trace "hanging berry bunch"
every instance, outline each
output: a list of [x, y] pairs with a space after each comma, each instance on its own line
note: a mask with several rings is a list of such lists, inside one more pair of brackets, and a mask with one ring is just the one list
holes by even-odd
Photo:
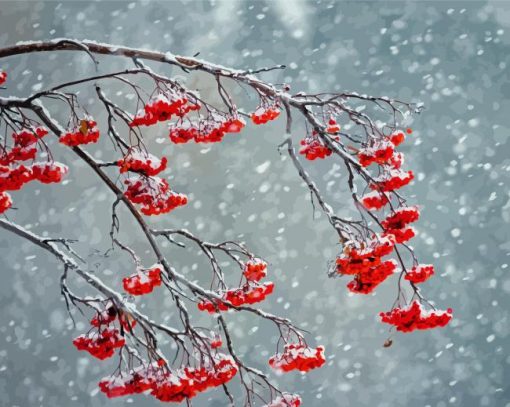
[[138, 148], [131, 148], [123, 158], [117, 161], [117, 164], [120, 170], [120, 173], [131, 172], [135, 172], [147, 176], [154, 176], [165, 170], [167, 165], [167, 158], [165, 157], [159, 159], [153, 155]]
[[96, 358], [102, 360], [109, 358], [114, 355], [116, 349], [125, 346], [125, 339], [120, 334], [118, 329], [108, 327], [103, 329], [91, 330], [88, 334], [81, 335], [73, 340], [73, 343], [78, 350], [82, 351], [86, 351]]
[[200, 110], [200, 105], [198, 101], [187, 94], [167, 88], [166, 90], [156, 95], [145, 105], [143, 110], [138, 112], [129, 125], [132, 127], [145, 126], [150, 126], [160, 122], [168, 121], [174, 117], [181, 117], [181, 118], [190, 112]]
[[435, 310], [431, 311], [424, 310], [422, 305], [416, 300], [414, 300], [409, 307], [403, 308], [396, 307], [388, 312], [380, 314], [382, 322], [392, 325], [400, 332], [411, 332], [415, 330], [419, 330], [430, 329], [438, 327], [445, 327], [452, 318], [452, 310], [440, 311]]
[[127, 179], [124, 182], [127, 188], [124, 194], [132, 203], [140, 205], [141, 212], [146, 215], [158, 215], [167, 213], [180, 206], [187, 205], [187, 198], [185, 195], [173, 192], [170, 187], [167, 181], [158, 177], [152, 177], [140, 176]]
[[332, 151], [326, 146], [324, 144], [317, 136], [312, 134], [312, 136], [304, 139], [300, 142], [302, 147], [299, 152], [300, 154], [304, 155], [306, 159], [312, 161], [318, 158], [323, 159], [331, 155]]
[[[63, 164], [55, 162], [48, 156], [45, 161], [33, 162], [37, 158], [38, 154], [46, 153], [47, 147], [42, 140], [48, 133], [46, 128], [39, 126], [32, 126], [22, 128], [17, 132], [12, 133], [10, 139], [11, 143], [0, 147], [0, 215], [12, 207], [12, 199], [7, 191], [15, 191], [19, 190], [26, 184], [33, 181], [38, 181], [45, 184], [61, 182], [69, 169]], [[25, 163], [28, 161], [32, 163]]]
[[281, 113], [279, 103], [276, 101], [271, 100], [266, 97], [261, 97], [260, 103], [256, 110], [251, 114], [251, 119], [253, 123], [257, 125], [264, 124], [270, 121], [277, 119]]
[[74, 146], [84, 145], [92, 143], [97, 143], [99, 139], [100, 133], [97, 127], [97, 123], [89, 117], [85, 117], [79, 121], [77, 126], [70, 129], [59, 138], [59, 142], [70, 147], [76, 147]]
[[238, 133], [244, 128], [245, 124], [244, 120], [236, 116], [221, 115], [216, 113], [205, 117], [201, 117], [196, 121], [184, 120], [186, 121], [179, 121], [170, 125], [169, 137], [172, 142], [176, 144], [182, 144], [193, 140], [196, 143], [212, 143], [221, 142], [226, 133]]
[[157, 264], [148, 269], [138, 269], [136, 273], [128, 277], [123, 279], [123, 286], [125, 291], [130, 294], [137, 296], [146, 294], [150, 293], [157, 287], [161, 285], [161, 280], [162, 266]]
[[269, 364], [273, 369], [284, 372], [288, 372], [293, 370], [297, 370], [303, 372], [307, 372], [310, 370], [321, 367], [325, 362], [324, 351], [324, 347], [320, 346], [314, 349], [308, 347], [302, 343], [289, 343], [284, 346], [284, 351], [275, 355], [269, 359]]

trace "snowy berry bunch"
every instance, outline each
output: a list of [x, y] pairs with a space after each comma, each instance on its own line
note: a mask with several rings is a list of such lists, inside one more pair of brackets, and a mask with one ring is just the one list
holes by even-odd
[[[45, 184], [56, 183], [60, 183], [68, 172], [68, 168], [64, 165], [54, 161], [47, 156], [46, 151], [47, 147], [42, 139], [49, 133], [46, 128], [39, 126], [22, 127], [20, 131], [12, 133], [10, 137], [11, 143], [0, 146], [0, 215], [12, 207], [13, 201], [8, 191], [17, 191], [23, 188], [27, 184], [33, 181], [38, 181]], [[42, 156], [44, 154], [46, 156], [45, 161], [36, 161], [38, 155]]]
[[72, 147], [93, 143], [97, 143], [100, 137], [100, 133], [97, 127], [97, 123], [91, 117], [86, 117], [78, 121], [80, 123], [75, 127], [70, 129], [59, 138], [59, 142], [67, 146]]
[[147, 269], [139, 268], [136, 273], [127, 277], [123, 279], [123, 284], [124, 290], [128, 293], [132, 295], [138, 296], [148, 294], [152, 292], [155, 287], [161, 286], [161, 281], [162, 265], [157, 264]]
[[309, 347], [302, 343], [287, 343], [284, 347], [284, 351], [273, 356], [269, 360], [269, 364], [273, 369], [284, 372], [288, 372], [293, 370], [297, 370], [303, 372], [307, 372], [313, 369], [323, 366], [325, 362], [324, 347], [320, 346], [314, 349]]

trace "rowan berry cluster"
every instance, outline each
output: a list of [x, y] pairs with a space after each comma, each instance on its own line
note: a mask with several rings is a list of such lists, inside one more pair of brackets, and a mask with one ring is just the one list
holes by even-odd
[[163, 157], [161, 160], [153, 155], [138, 148], [131, 148], [123, 158], [117, 161], [117, 164], [120, 169], [120, 173], [131, 172], [136, 172], [146, 176], [154, 176], [166, 169], [167, 163], [167, 158]]
[[404, 277], [407, 280], [415, 284], [423, 283], [431, 277], [434, 273], [434, 266], [429, 264], [420, 264], [413, 267], [412, 270], [407, 273]]
[[328, 124], [326, 128], [326, 132], [330, 134], [335, 134], [339, 132], [340, 132], [341, 129], [335, 118], [332, 116], [331, 116], [328, 121]]
[[243, 273], [247, 280], [254, 281], [258, 281], [267, 276], [267, 264], [264, 260], [254, 258], [246, 262]]
[[114, 355], [115, 349], [123, 347], [125, 344], [125, 340], [123, 336], [121, 336], [119, 330], [115, 328], [108, 327], [103, 329], [93, 330], [86, 334], [81, 335], [73, 340], [73, 343], [78, 350], [82, 351], [86, 351], [96, 358], [102, 360], [109, 358]]
[[13, 168], [0, 165], [0, 192], [2, 199], [3, 205], [0, 205], [0, 214], [8, 209], [12, 204], [10, 196], [6, 191], [15, 191], [20, 189], [27, 183], [36, 180], [42, 183], [57, 183], [61, 181], [68, 170], [66, 166], [62, 164], [53, 162], [42, 162], [35, 163], [30, 166], [26, 166], [22, 164]]
[[284, 353], [278, 353], [269, 359], [269, 364], [273, 369], [284, 372], [288, 372], [294, 370], [298, 370], [302, 372], [306, 372], [313, 369], [321, 367], [325, 363], [324, 348], [323, 346], [319, 346], [315, 349], [307, 347], [304, 343], [289, 343], [284, 346]]
[[336, 259], [336, 268], [338, 273], [344, 275], [354, 275], [367, 272], [373, 267], [380, 265], [383, 257], [388, 255], [392, 252], [394, 245], [394, 240], [390, 237], [377, 236], [367, 242], [348, 242], [345, 247], [343, 254]]
[[12, 145], [6, 145], [0, 146], [0, 214], [12, 207], [12, 200], [7, 191], [15, 191], [21, 189], [25, 184], [36, 180], [42, 183], [56, 183], [61, 182], [68, 170], [65, 165], [53, 161], [37, 162], [32, 162], [32, 164], [22, 164], [22, 162], [36, 159], [38, 151], [38, 143], [42, 143], [42, 138], [48, 134], [48, 130], [43, 127], [32, 127], [28, 128], [23, 128], [18, 132], [11, 133]]
[[301, 398], [297, 395], [293, 394], [284, 394], [281, 396], [277, 397], [268, 404], [262, 407], [300, 407], [300, 406], [302, 402]]
[[215, 349], [220, 348], [223, 344], [223, 342], [220, 336], [216, 334], [210, 339], [209, 344], [211, 348], [211, 349]]
[[379, 210], [383, 208], [389, 201], [388, 196], [384, 193], [376, 191], [372, 191], [364, 195], [362, 199], [362, 203], [364, 207], [370, 210]]
[[380, 314], [382, 322], [395, 326], [397, 331], [404, 332], [410, 332], [416, 330], [432, 329], [438, 327], [445, 327], [452, 318], [452, 310], [450, 309], [443, 311], [436, 310], [432, 311], [427, 311], [423, 309], [421, 304], [417, 301], [413, 301], [409, 307], [405, 308], [395, 308], [388, 312]]
[[300, 141], [301, 147], [299, 153], [305, 156], [305, 158], [312, 161], [318, 158], [323, 159], [331, 155], [332, 151], [326, 146], [324, 144], [321, 140], [316, 137], [308, 137]]
[[150, 366], [147, 368], [142, 367], [134, 369], [128, 373], [121, 373], [120, 375], [103, 378], [98, 384], [99, 388], [108, 398], [112, 398], [143, 393], [152, 389], [154, 382], [152, 371], [154, 369], [154, 376], [156, 376], [157, 367]]
[[4, 84], [6, 82], [7, 78], [7, 72], [3, 71], [0, 71], [0, 86]]
[[278, 118], [281, 112], [279, 107], [276, 103], [271, 105], [264, 101], [251, 115], [251, 119], [253, 123], [257, 125], [264, 124], [277, 118]]
[[384, 231], [382, 235], [383, 236], [393, 236], [395, 243], [401, 244], [406, 242], [416, 236], [416, 232], [414, 228], [412, 227], [403, 227], [405, 228], [397, 229], [389, 229]]
[[192, 111], [196, 111], [200, 110], [200, 105], [198, 101], [183, 93], [169, 90], [167, 92], [158, 94], [154, 97], [145, 105], [143, 110], [138, 112], [129, 125], [130, 127], [147, 126], [153, 125], [157, 123], [170, 120], [173, 116], [182, 117]]
[[384, 220], [381, 222], [382, 226], [386, 231], [391, 230], [397, 229], [401, 229], [405, 228], [409, 224], [415, 222], [419, 219], [420, 214], [417, 206], [413, 206], [409, 207], [402, 207], [396, 210]]
[[35, 179], [30, 166], [20, 165], [19, 166], [12, 168], [4, 166], [0, 166], [0, 191], [13, 191], [21, 189], [22, 186], [31, 181]]
[[169, 212], [176, 208], [187, 204], [187, 198], [185, 195], [173, 192], [170, 187], [167, 181], [158, 177], [154, 177], [138, 176], [140, 177], [130, 178], [124, 181], [127, 188], [124, 194], [132, 203], [141, 205], [141, 212], [146, 215], [158, 215]]
[[176, 144], [181, 144], [186, 143], [192, 140], [196, 143], [208, 143], [221, 142], [226, 133], [238, 133], [245, 127], [245, 121], [237, 117], [211, 117], [203, 118], [196, 123], [188, 122], [181, 123], [181, 122], [171, 124], [170, 127], [169, 137], [172, 142]]
[[367, 167], [372, 164], [375, 163], [382, 165], [387, 164], [393, 156], [394, 152], [394, 144], [389, 140], [384, 139], [375, 141], [371, 146], [363, 149], [358, 152], [358, 158], [359, 162], [363, 167]]
[[89, 117], [80, 120], [79, 125], [74, 128], [69, 130], [59, 137], [59, 142], [65, 145], [71, 147], [93, 143], [97, 143], [99, 139], [100, 133], [96, 122]]
[[186, 367], [172, 374], [164, 380], [156, 382], [151, 394], [159, 400], [166, 402], [180, 402], [186, 399], [190, 399], [210, 388], [221, 386], [231, 380], [237, 374], [238, 368], [232, 358], [222, 354], [218, 354], [211, 365], [198, 368]]
[[12, 134], [13, 144], [9, 151], [9, 148], [4, 148], [0, 153], [0, 164], [5, 166], [17, 163], [23, 161], [32, 160], [36, 158], [37, 150], [36, 143], [49, 133], [44, 127], [37, 127], [33, 129], [23, 129], [19, 132]]
[[392, 260], [384, 261], [381, 259], [390, 254], [393, 250], [395, 242], [392, 236], [377, 236], [365, 243], [361, 243], [351, 242], [347, 244], [343, 254], [336, 259], [336, 271], [341, 275], [355, 275], [354, 279], [346, 285], [350, 292], [361, 294], [369, 294], [379, 285], [395, 272], [396, 268], [396, 262]]
[[347, 287], [351, 292], [359, 294], [368, 294], [374, 291], [376, 287], [386, 280], [391, 275], [395, 272], [397, 265], [396, 260], [390, 259], [370, 268], [365, 272], [357, 274], [353, 280], [347, 284]]
[[268, 282], [262, 284], [254, 281], [249, 281], [239, 288], [225, 290], [220, 292], [221, 299], [215, 299], [211, 301], [207, 299], [201, 300], [197, 305], [199, 310], [214, 313], [218, 311], [227, 311], [229, 308], [229, 304], [236, 306], [241, 306], [247, 304], [254, 304], [262, 301], [274, 291], [274, 283]]
[[161, 285], [161, 281], [162, 265], [157, 264], [147, 269], [138, 269], [136, 273], [130, 276], [123, 279], [123, 287], [126, 292], [132, 295], [137, 296], [147, 294], [152, 292], [154, 288]]
[[374, 183], [370, 184], [370, 188], [373, 190], [388, 192], [397, 190], [405, 186], [411, 182], [414, 178], [414, 174], [412, 170], [407, 171], [403, 171], [399, 169], [385, 169], [382, 175], [374, 179]]
[[99, 383], [99, 389], [110, 398], [142, 393], [147, 393], [164, 402], [181, 402], [192, 398], [210, 388], [220, 386], [228, 382], [236, 375], [238, 370], [237, 366], [231, 357], [219, 353], [211, 356], [211, 360], [199, 367], [188, 366], [173, 370], [159, 364], [152, 364], [146, 367], [142, 366], [120, 375], [102, 379]]

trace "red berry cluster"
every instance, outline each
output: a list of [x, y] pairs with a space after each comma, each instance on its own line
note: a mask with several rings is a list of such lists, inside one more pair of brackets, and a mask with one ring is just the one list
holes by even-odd
[[161, 285], [161, 279], [162, 267], [159, 265], [155, 265], [148, 269], [138, 269], [137, 273], [123, 279], [123, 287], [126, 292], [130, 294], [135, 296], [147, 294], [152, 292], [154, 288]]
[[385, 194], [377, 191], [373, 191], [364, 195], [362, 199], [362, 203], [365, 208], [371, 210], [378, 210], [383, 208], [389, 201], [388, 196]]
[[146, 215], [158, 215], [169, 212], [176, 208], [187, 204], [187, 198], [185, 195], [173, 192], [170, 187], [167, 181], [158, 177], [149, 177], [141, 176], [137, 178], [131, 178], [123, 182], [128, 186], [124, 194], [132, 203], [141, 205], [141, 212]]
[[302, 146], [299, 152], [300, 154], [305, 155], [305, 158], [312, 161], [318, 158], [323, 159], [331, 155], [332, 151], [328, 147], [324, 145], [322, 141], [316, 137], [308, 137], [300, 141], [300, 143]]
[[32, 172], [32, 177], [42, 183], [48, 184], [61, 182], [63, 178], [68, 172], [68, 168], [64, 165], [59, 163], [51, 162], [46, 162], [42, 163], [41, 162], [37, 163], [34, 163], [31, 168]]
[[49, 133], [44, 127], [36, 127], [34, 128], [24, 128], [20, 131], [12, 134], [12, 138], [13, 142], [11, 147], [5, 146], [0, 146], [0, 213], [4, 212], [12, 206], [12, 201], [10, 195], [5, 191], [15, 191], [20, 189], [27, 183], [36, 180], [42, 183], [56, 183], [61, 181], [68, 170], [65, 165], [51, 161], [43, 162], [36, 162], [29, 165], [21, 164], [22, 161], [32, 160], [36, 158], [37, 152], [37, 142]]
[[446, 326], [452, 318], [452, 312], [451, 308], [446, 311], [425, 311], [418, 301], [413, 301], [411, 305], [407, 308], [397, 308], [385, 313], [380, 313], [380, 315], [382, 322], [395, 326], [397, 331], [404, 332], [411, 332], [415, 330], [420, 330], [429, 329]]
[[275, 104], [271, 106], [262, 105], [257, 108], [251, 115], [251, 119], [254, 124], [258, 125], [268, 123], [266, 122], [274, 120], [280, 115], [280, 111], [279, 106]]
[[35, 159], [37, 151], [35, 144], [49, 132], [43, 127], [38, 127], [34, 129], [23, 129], [19, 132], [12, 134], [13, 145], [9, 152], [9, 150], [5, 148], [0, 153], [0, 165], [10, 165], [17, 162]]
[[388, 162], [388, 165], [393, 168], [396, 169], [400, 169], [402, 166], [404, 162], [404, 154], [400, 152], [394, 152], [393, 156], [392, 156]]
[[115, 349], [125, 346], [125, 339], [120, 334], [118, 329], [108, 327], [104, 329], [94, 330], [87, 334], [81, 335], [73, 340], [73, 343], [78, 350], [88, 352], [93, 356], [101, 360], [103, 360], [113, 356]]
[[293, 394], [281, 394], [283, 395], [277, 397], [268, 404], [262, 407], [300, 407], [302, 401], [300, 397], [300, 396]]
[[231, 357], [221, 354], [217, 354], [213, 363], [199, 368], [186, 367], [172, 374], [168, 375], [154, 384], [151, 394], [159, 400], [165, 402], [180, 402], [186, 399], [190, 399], [210, 388], [220, 386], [228, 382], [236, 375], [238, 370], [237, 366]]
[[86, 144], [95, 143], [99, 140], [100, 133], [97, 127], [97, 123], [93, 120], [89, 118], [84, 118], [86, 119], [81, 120], [78, 126], [70, 130], [65, 133], [59, 138], [59, 142], [70, 147], [73, 147]]
[[223, 344], [222, 340], [220, 336], [216, 334], [209, 340], [211, 349], [215, 349], [220, 348]]
[[5, 71], [1, 71], [0, 74], [0, 86], [4, 84], [6, 82], [7, 78], [7, 73]]
[[250, 260], [246, 262], [243, 273], [247, 280], [254, 281], [258, 281], [267, 276], [267, 263], [260, 259], [254, 259]]
[[370, 184], [370, 188], [373, 190], [385, 191], [386, 192], [393, 191], [399, 189], [408, 184], [414, 179], [414, 174], [412, 170], [407, 171], [403, 171], [399, 169], [392, 169], [387, 171], [386, 171], [380, 176], [374, 179], [374, 183]]
[[330, 134], [334, 134], [339, 133], [341, 129], [334, 117], [330, 117], [330, 118], [328, 121], [328, 125], [326, 128], [326, 132]]
[[226, 133], [239, 133], [245, 125], [244, 120], [236, 117], [231, 117], [227, 118], [221, 118], [214, 120], [210, 118], [202, 120], [197, 123], [175, 123], [170, 126], [169, 139], [176, 144], [182, 144], [193, 140], [197, 143], [208, 143], [221, 142]]
[[344, 275], [356, 275], [369, 272], [371, 268], [379, 266], [382, 261], [382, 257], [388, 255], [392, 252], [394, 245], [394, 240], [389, 236], [385, 237], [377, 237], [365, 243], [356, 243], [352, 242], [346, 246], [343, 254], [336, 259], [336, 268], [338, 273]]
[[346, 247], [344, 254], [338, 257], [336, 261], [336, 269], [339, 274], [344, 275], [355, 275], [354, 279], [346, 285], [348, 290], [354, 293], [361, 294], [370, 294], [379, 285], [387, 279], [396, 270], [396, 263], [394, 260], [382, 261], [383, 257], [389, 255], [393, 250], [395, 241], [392, 236], [381, 236], [362, 244], [351, 243], [351, 245]]
[[383, 232], [382, 236], [387, 236], [392, 235], [395, 241], [395, 243], [401, 244], [406, 242], [416, 236], [416, 232], [414, 228], [412, 227], [403, 227], [405, 228], [397, 229], [389, 229]]
[[314, 349], [308, 347], [301, 343], [289, 343], [285, 345], [283, 353], [279, 353], [273, 356], [269, 360], [269, 365], [274, 369], [284, 372], [288, 372], [294, 370], [298, 370], [302, 372], [306, 372], [313, 369], [321, 367], [325, 363], [324, 348], [322, 345]]
[[0, 213], [8, 209], [12, 205], [9, 205], [10, 197], [5, 191], [13, 191], [21, 189], [26, 183], [36, 180], [42, 183], [55, 183], [60, 182], [68, 170], [66, 166], [62, 164], [53, 162], [46, 162], [44, 163], [35, 163], [30, 166], [20, 165], [13, 168], [0, 165], [0, 194], [2, 194], [4, 205], [0, 207]]
[[128, 373], [121, 373], [121, 375], [104, 378], [99, 383], [99, 389], [110, 398], [148, 392], [157, 399], [164, 402], [181, 402], [194, 397], [210, 388], [220, 386], [228, 382], [236, 375], [238, 370], [237, 366], [231, 357], [221, 354], [211, 355], [211, 360], [205, 361], [201, 367], [184, 367], [171, 372], [166, 366], [154, 363], [148, 366], [141, 366], [132, 370]]
[[419, 264], [421, 265], [414, 266], [411, 271], [406, 274], [404, 278], [409, 281], [415, 284], [423, 283], [431, 277], [434, 273], [434, 266], [429, 264]]
[[190, 100], [189, 96], [176, 92], [170, 91], [163, 94], [159, 94], [150, 100], [144, 107], [143, 111], [138, 112], [137, 116], [134, 117], [130, 124], [130, 127], [142, 126], [149, 126], [164, 121], [171, 120], [172, 116], [183, 117], [191, 111], [196, 111], [200, 110], [200, 104], [194, 100]]
[[376, 287], [386, 280], [389, 276], [393, 274], [397, 266], [396, 260], [390, 259], [379, 264], [379, 265], [372, 267], [365, 272], [357, 274], [354, 280], [353, 280], [347, 284], [348, 291], [358, 294], [368, 294], [374, 291]]
[[117, 164], [120, 169], [120, 173], [124, 173], [130, 171], [139, 173], [148, 176], [154, 176], [166, 169], [167, 163], [167, 158], [163, 157], [161, 160], [149, 153], [142, 151], [139, 149], [130, 149], [123, 159], [118, 160]]
[[[400, 131], [396, 131], [389, 136], [389, 140], [392, 142], [395, 147], [401, 144], [405, 141], [405, 136], [404, 132]], [[411, 129], [408, 129], [407, 131], [409, 135], [410, 134], [412, 133]]]
[[262, 284], [250, 281], [240, 288], [230, 289], [220, 293], [222, 300], [216, 300], [211, 301], [206, 299], [201, 300], [198, 304], [198, 309], [202, 311], [206, 311], [210, 313], [214, 313], [218, 311], [227, 311], [229, 308], [228, 303], [232, 304], [234, 306], [238, 306], [257, 303], [262, 301], [274, 291], [274, 283], [268, 282]]
[[151, 374], [146, 372], [152, 369], [146, 369], [138, 368], [129, 373], [122, 373], [118, 376], [114, 376], [102, 379], [98, 385], [101, 391], [109, 398], [120, 397], [135, 394], [140, 394], [152, 389], [154, 385], [154, 381]]
[[387, 164], [389, 160], [393, 157], [394, 151], [394, 146], [392, 142], [388, 140], [376, 140], [371, 146], [363, 149], [358, 152], [358, 158], [359, 162], [364, 168], [374, 163], [382, 165]]
[[402, 207], [396, 210], [384, 220], [381, 222], [382, 227], [386, 230], [400, 229], [404, 228], [409, 224], [417, 221], [420, 215], [419, 210], [417, 206], [412, 206], [408, 207]]
[[[397, 131], [389, 136], [378, 140], [372, 141], [370, 145], [358, 151], [358, 159], [361, 166], [367, 167], [374, 163], [380, 165], [383, 173], [370, 185], [370, 188], [376, 191], [385, 191], [387, 192], [396, 190], [408, 184], [414, 179], [414, 175], [412, 171], [403, 171], [400, 169], [404, 161], [404, 155], [394, 149], [405, 140], [405, 134], [401, 131]], [[408, 135], [412, 132], [409, 128]], [[380, 209], [379, 206], [373, 209]]]

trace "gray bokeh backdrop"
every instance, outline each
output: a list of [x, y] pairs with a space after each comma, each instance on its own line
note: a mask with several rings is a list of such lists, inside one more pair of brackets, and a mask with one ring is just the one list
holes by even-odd
[[[283, 136], [283, 121], [260, 128], [249, 127], [242, 135], [229, 137], [220, 146], [172, 145], [164, 140], [165, 132], [152, 131], [149, 136], [170, 160], [169, 178], [173, 187], [189, 195], [191, 204], [158, 221], [157, 226], [186, 227], [208, 239], [243, 238], [254, 251], [267, 259], [278, 292], [262, 306], [288, 316], [312, 332], [310, 340], [327, 346], [328, 365], [303, 377], [293, 374], [273, 378], [287, 391], [301, 393], [306, 406], [434, 406], [510, 406], [509, 306], [510, 282], [508, 271], [510, 204], [508, 182], [510, 174], [509, 116], [510, 108], [510, 3], [497, 1], [387, 2], [196, 1], [138, 2], [0, 2], [0, 7], [0, 47], [24, 40], [64, 37], [92, 39], [189, 55], [200, 51], [203, 59], [243, 68], [285, 63], [289, 69], [267, 75], [268, 80], [290, 83], [295, 91], [352, 90], [424, 102], [427, 108], [413, 123], [414, 133], [405, 149], [408, 165], [419, 176], [408, 191], [411, 201], [422, 204], [423, 214], [414, 244], [422, 262], [434, 262], [439, 275], [424, 286], [427, 295], [443, 307], [455, 308], [455, 321], [443, 330], [398, 336], [390, 349], [381, 347], [388, 333], [376, 320], [377, 313], [390, 307], [394, 293], [393, 283], [386, 283], [374, 297], [348, 297], [343, 281], [326, 279], [326, 265], [339, 249], [325, 219], [317, 214], [314, 219], [308, 195], [290, 162], [279, 155], [276, 148]], [[0, 295], [0, 405], [5, 406], [68, 406], [159, 405], [150, 398], [140, 397], [110, 401], [97, 392], [96, 382], [114, 368], [112, 362], [98, 363], [75, 351], [70, 341], [81, 331], [73, 329], [59, 296], [58, 281], [60, 266], [44, 253], [3, 231], [0, 235], [1, 276]], [[14, 196], [19, 209], [8, 216], [37, 232], [80, 239], [79, 249], [88, 256], [89, 267], [114, 284], [132, 268], [126, 256], [104, 259], [92, 251], [105, 248], [112, 198], [87, 169], [55, 144], [55, 156], [73, 168], [66, 184], [42, 188], [32, 186]], [[77, 54], [44, 55], [0, 60], [0, 67], [11, 73], [10, 93], [24, 95], [60, 80], [93, 72], [89, 59]], [[229, 316], [241, 356], [263, 370], [276, 338], [270, 327], [244, 316]], [[306, 164], [339, 212], [349, 213], [351, 203], [345, 191], [346, 175], [340, 167], [331, 173], [331, 162]], [[191, 253], [168, 246], [168, 256], [180, 271], [201, 279], [208, 273], [202, 260]], [[123, 219], [123, 239], [142, 251], [146, 249], [137, 229], [127, 217]], [[171, 321], [174, 316], [171, 304], [162, 300], [148, 302], [145, 311]], [[197, 399], [197, 406], [225, 406], [221, 393], [211, 391]], [[123, 68], [126, 60], [101, 59], [102, 70]], [[200, 77], [187, 84], [211, 92]], [[107, 159], [112, 152], [91, 148], [97, 157]], [[101, 119], [96, 101], [90, 100], [89, 110]], [[210, 323], [208, 316], [195, 315], [197, 322]], [[296, 127], [295, 138], [300, 139], [304, 129]], [[84, 102], [90, 96], [81, 88]]]

